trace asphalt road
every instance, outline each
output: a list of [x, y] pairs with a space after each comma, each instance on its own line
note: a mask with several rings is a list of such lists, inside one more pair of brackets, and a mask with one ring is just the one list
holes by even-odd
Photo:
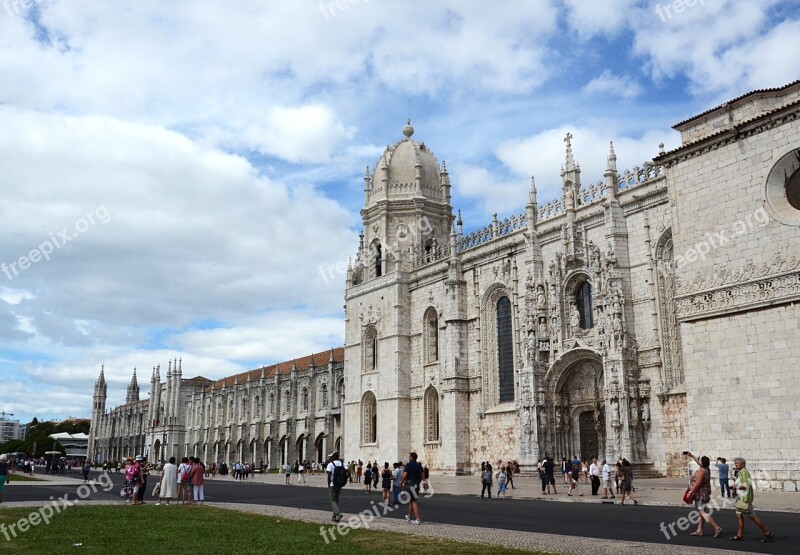
[[[537, 532], [570, 536], [611, 539], [628, 541], [729, 549], [745, 552], [788, 554], [798, 554], [797, 513], [763, 512], [761, 516], [776, 536], [773, 542], [765, 544], [760, 541], [760, 531], [749, 521], [745, 522], [745, 542], [732, 542], [728, 538], [736, 532], [736, 515], [728, 509], [714, 516], [724, 530], [722, 538], [714, 539], [712, 530], [707, 524], [705, 537], [696, 538], [688, 535], [695, 525], [682, 532], [674, 523], [675, 536], [670, 533], [669, 526], [690, 513], [688, 508], [649, 506], [624, 506], [596, 503], [573, 503], [528, 499], [502, 499], [482, 500], [479, 496], [446, 495], [442, 494], [422, 499], [420, 504], [423, 522], [442, 523], [508, 530], [511, 535], [514, 531]], [[209, 502], [260, 504], [331, 511], [326, 491], [320, 487], [270, 484], [219, 478], [206, 481], [205, 496]], [[5, 489], [5, 501], [49, 501], [67, 494], [70, 500], [77, 498], [81, 481], [76, 475], [71, 475], [76, 481], [76, 486], [10, 486]], [[381, 501], [380, 493], [366, 494], [360, 485], [349, 485], [343, 489], [340, 500], [341, 509], [347, 515], [371, 509]], [[114, 486], [108, 494], [99, 489], [89, 495], [89, 499], [122, 501], [118, 494], [123, 480], [121, 475], [112, 475]], [[402, 507], [384, 514], [383, 518], [403, 519], [406, 510]], [[151, 479], [146, 500], [155, 482]]]

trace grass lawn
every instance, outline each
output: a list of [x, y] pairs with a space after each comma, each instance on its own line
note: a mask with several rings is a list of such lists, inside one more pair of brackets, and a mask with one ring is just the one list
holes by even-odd
[[[413, 553], [438, 554], [460, 553], [498, 555], [524, 552], [499, 547], [439, 540], [420, 536], [355, 529], [326, 545], [320, 533], [320, 525], [262, 516], [208, 507], [169, 507], [149, 505], [136, 507], [118, 506], [73, 506], [52, 517], [49, 524], [40, 523], [8, 541], [0, 531], [0, 552], [18, 553], [139, 554], [144, 553], [244, 554], [249, 553], [318, 553], [351, 555], [360, 553], [403, 554]], [[0, 524], [9, 525], [31, 515], [32, 508], [5, 509], [0, 506]]]
[[44, 481], [38, 478], [32, 477], [25, 474], [14, 473], [10, 475], [11, 479], [10, 480], [11, 482], [24, 481]]

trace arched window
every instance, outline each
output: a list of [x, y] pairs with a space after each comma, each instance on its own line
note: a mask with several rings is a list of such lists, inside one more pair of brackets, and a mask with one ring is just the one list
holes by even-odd
[[374, 247], [375, 257], [375, 262], [374, 260], [375, 268], [375, 277], [382, 277], [382, 247], [379, 243], [375, 243]]
[[502, 296], [497, 302], [496, 312], [497, 318], [498, 373], [499, 399], [499, 403], [514, 401], [514, 373], [513, 350], [513, 330], [512, 325], [511, 302], [507, 296]]
[[328, 393], [327, 384], [322, 384], [321, 389], [321, 402], [322, 408], [327, 408], [328, 404]]
[[435, 388], [431, 386], [426, 390], [424, 398], [425, 426], [425, 442], [437, 442], [439, 439], [439, 417], [438, 394]]
[[259, 418], [260, 416], [260, 397], [256, 396], [254, 400], [253, 412], [255, 418]]
[[244, 420], [246, 419], [247, 407], [247, 399], [242, 397], [241, 406], [240, 420]]
[[438, 326], [438, 317], [435, 309], [432, 307], [425, 312], [424, 321], [424, 337], [425, 363], [432, 363], [438, 361], [439, 349]]
[[308, 390], [307, 388], [303, 388], [302, 393], [302, 410], [304, 411], [308, 411], [309, 405], [309, 395]]
[[284, 397], [285, 397], [284, 402], [284, 412], [289, 412], [290, 410], [290, 391], [288, 388], [285, 392]]
[[367, 372], [372, 371], [377, 369], [378, 353], [378, 342], [377, 331], [374, 327], [370, 327], [366, 332], [364, 338], [364, 344], [365, 358], [364, 371]]
[[575, 294], [575, 301], [579, 316], [579, 327], [582, 329], [590, 329], [594, 326], [592, 310], [592, 298], [591, 285], [587, 282], [583, 282], [578, 287]]
[[274, 414], [275, 412], [274, 399], [274, 393], [271, 392], [269, 396], [269, 412], [270, 414]]
[[377, 405], [375, 396], [370, 390], [364, 394], [362, 401], [361, 413], [362, 417], [362, 429], [361, 438], [362, 444], [369, 444], [376, 443], [377, 439]]
[[337, 397], [337, 403], [340, 407], [343, 404], [345, 395], [344, 380], [342, 380], [344, 379], [340, 380], [338, 384]]
[[664, 387], [668, 390], [684, 382], [684, 375], [682, 361], [682, 348], [680, 326], [677, 317], [675, 298], [676, 293], [674, 248], [671, 230], [668, 230], [660, 240], [656, 248], [656, 268], [662, 339], [661, 343], [663, 364], [662, 369], [662, 380]]

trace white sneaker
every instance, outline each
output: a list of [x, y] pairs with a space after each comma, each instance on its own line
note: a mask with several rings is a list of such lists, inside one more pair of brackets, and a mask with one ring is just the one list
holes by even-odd
[[415, 520], [411, 521], [411, 524], [415, 525], [419, 525], [420, 523], [420, 521], [418, 520]]
[[409, 515], [405, 515], [405, 520], [410, 522], [410, 518]]

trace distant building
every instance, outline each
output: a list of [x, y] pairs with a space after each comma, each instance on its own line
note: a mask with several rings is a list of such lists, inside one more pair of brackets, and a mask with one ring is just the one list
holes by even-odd
[[24, 439], [25, 436], [26, 426], [22, 424], [17, 420], [12, 420], [2, 417], [0, 420], [0, 443], [4, 443], [15, 440]]
[[54, 440], [56, 440], [64, 447], [65, 451], [64, 455], [67, 457], [86, 458], [88, 453], [88, 444], [89, 436], [83, 433], [73, 434], [62, 432], [61, 433], [51, 434], [49, 437]]
[[103, 368], [95, 385], [88, 453], [98, 462], [117, 461], [131, 455], [146, 454], [152, 461], [165, 460], [170, 457], [195, 456], [208, 463], [246, 461], [273, 468], [302, 458], [322, 463], [331, 451], [340, 448], [343, 429], [341, 414], [343, 383], [344, 349], [340, 348], [264, 367], [214, 381], [201, 377], [183, 379], [181, 361], [170, 361], [165, 382], [161, 382], [159, 366], [152, 370], [150, 399], [140, 400], [135, 368], [124, 405], [106, 411], [107, 388]]

